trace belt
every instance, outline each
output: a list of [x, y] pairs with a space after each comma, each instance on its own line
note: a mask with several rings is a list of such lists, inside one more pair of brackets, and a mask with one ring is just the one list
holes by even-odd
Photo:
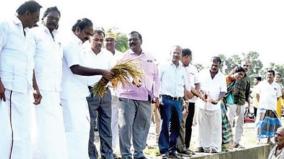
[[162, 98], [171, 99], [169, 100], [174, 100], [178, 101], [183, 100], [183, 97], [174, 97], [167, 95], [162, 95]]

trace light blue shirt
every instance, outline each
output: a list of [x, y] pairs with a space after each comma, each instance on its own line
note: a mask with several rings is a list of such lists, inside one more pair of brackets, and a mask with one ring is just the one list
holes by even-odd
[[177, 66], [175, 64], [171, 63], [170, 64], [162, 65], [161, 66], [159, 70], [160, 70], [160, 94], [163, 95], [168, 95], [174, 97], [183, 97], [185, 89], [190, 91], [191, 90], [191, 86], [190, 86], [185, 68], [183, 67], [181, 63]]

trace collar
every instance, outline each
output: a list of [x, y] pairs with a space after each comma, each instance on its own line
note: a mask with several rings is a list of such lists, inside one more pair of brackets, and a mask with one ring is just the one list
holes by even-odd
[[[43, 28], [44, 32], [48, 33], [49, 35], [50, 33], [49, 29], [44, 25], [42, 23], [39, 27]], [[58, 32], [57, 30], [53, 30], [52, 33], [54, 37]]]
[[138, 55], [131, 50], [128, 52], [133, 55], [140, 56], [145, 54], [143, 50], [142, 51], [140, 55]]
[[14, 24], [19, 26], [23, 26], [22, 23], [19, 18], [15, 15], [15, 17], [14, 15], [12, 20]]
[[181, 67], [182, 66], [183, 66], [181, 62], [179, 60], [179, 64], [177, 66], [171, 61], [170, 60], [171, 66], [173, 66], [177, 68]]
[[83, 44], [83, 41], [76, 36], [74, 32], [73, 31], [71, 36], [73, 39], [73, 41], [81, 45]]

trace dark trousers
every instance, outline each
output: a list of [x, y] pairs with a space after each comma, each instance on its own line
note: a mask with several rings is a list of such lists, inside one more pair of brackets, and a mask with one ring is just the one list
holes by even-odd
[[89, 141], [89, 155], [91, 159], [96, 159], [98, 158], [97, 154], [97, 150], [95, 145], [94, 142], [95, 137], [94, 130], [96, 124], [95, 122], [96, 118], [98, 120], [97, 125], [99, 133], [100, 139], [100, 150], [102, 158], [113, 159], [112, 144], [111, 122], [111, 112], [112, 114], [111, 107], [111, 101], [112, 99], [111, 94], [109, 89], [107, 89], [104, 96], [103, 97], [95, 96], [94, 97], [92, 93], [88, 98], [87, 96], [87, 100], [89, 107], [89, 109], [91, 120], [90, 136]]
[[163, 105], [161, 109], [162, 126], [159, 138], [159, 142], [158, 143], [161, 155], [162, 154], [175, 152], [176, 150], [176, 146], [177, 138], [179, 134], [179, 131], [182, 118], [182, 100], [174, 100], [167, 98], [162, 97], [162, 101]]
[[189, 103], [188, 110], [188, 116], [187, 114], [185, 129], [186, 127], [185, 134], [185, 145], [187, 149], [188, 147], [189, 149], [191, 140], [192, 132], [192, 127], [194, 115], [195, 109], [195, 103]]

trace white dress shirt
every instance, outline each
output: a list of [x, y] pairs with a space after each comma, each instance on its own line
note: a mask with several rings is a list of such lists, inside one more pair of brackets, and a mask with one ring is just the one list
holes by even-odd
[[[207, 68], [206, 70], [201, 71], [199, 75], [200, 83], [200, 89], [208, 95], [208, 98], [210, 98], [214, 100], [216, 100], [219, 98], [220, 92], [225, 92], [227, 91], [226, 80], [225, 82], [225, 77], [220, 71], [216, 74], [214, 78], [212, 79], [210, 72]], [[216, 110], [221, 109], [220, 104], [220, 102], [217, 102], [219, 103], [215, 105], [207, 102], [207, 103], [202, 102], [204, 101], [198, 100], [199, 105], [201, 109], [210, 110]]]
[[[194, 88], [195, 86], [195, 84], [200, 83], [198, 76], [198, 71], [196, 67], [194, 65], [190, 64], [189, 65], [185, 67], [186, 73], [187, 71], [187, 77], [188, 75], [190, 86], [191, 84]], [[189, 102], [194, 103], [196, 103], [194, 102], [198, 99], [197, 98], [195, 95], [193, 98], [189, 99]]]
[[[49, 30], [45, 26], [41, 26], [32, 29], [34, 37], [36, 43], [35, 64], [35, 73], [39, 89], [49, 91], [60, 91], [61, 84], [62, 66], [63, 50], [60, 42], [57, 42], [52, 36]], [[53, 33], [54, 37], [56, 37], [56, 34], [54, 30]]]
[[83, 76], [77, 75], [72, 73], [70, 67], [74, 65], [82, 65], [84, 60], [83, 57], [82, 53], [83, 49], [83, 44], [81, 40], [76, 36], [72, 33], [72, 35], [69, 40], [63, 48], [63, 62], [62, 83], [62, 90], [61, 97], [64, 99], [76, 96], [75, 97], [79, 96], [81, 97], [85, 97], [89, 95], [88, 85], [87, 82], [87, 78]]
[[263, 108], [269, 110], [276, 110], [277, 102], [277, 98], [281, 96], [281, 94], [282, 96], [281, 89], [280, 85], [274, 82], [270, 84], [266, 81], [268, 80], [265, 80], [259, 83], [256, 91], [259, 96], [260, 96], [259, 103], [259, 108]]
[[0, 77], [3, 84], [5, 88], [11, 90], [19, 92], [26, 93], [32, 88], [33, 62], [34, 51], [35, 49], [35, 44], [29, 29], [23, 30], [23, 26], [20, 20], [15, 16], [11, 21], [0, 22]]
[[188, 79], [185, 68], [183, 67], [181, 63], [177, 66], [175, 64], [171, 63], [169, 64], [161, 65], [160, 70], [160, 95], [168, 95], [174, 97], [183, 97], [184, 95], [184, 89], [191, 90], [191, 86], [189, 84]]
[[[97, 54], [94, 53], [91, 48], [88, 48], [83, 51], [84, 65], [85, 66], [92, 68], [99, 69], [110, 70], [112, 67], [113, 62], [114, 58], [113, 54], [107, 50], [105, 49], [101, 49], [101, 52]], [[92, 86], [99, 81], [102, 77], [101, 75], [95, 75], [97, 76], [92, 76], [88, 77], [88, 85], [91, 86]]]

